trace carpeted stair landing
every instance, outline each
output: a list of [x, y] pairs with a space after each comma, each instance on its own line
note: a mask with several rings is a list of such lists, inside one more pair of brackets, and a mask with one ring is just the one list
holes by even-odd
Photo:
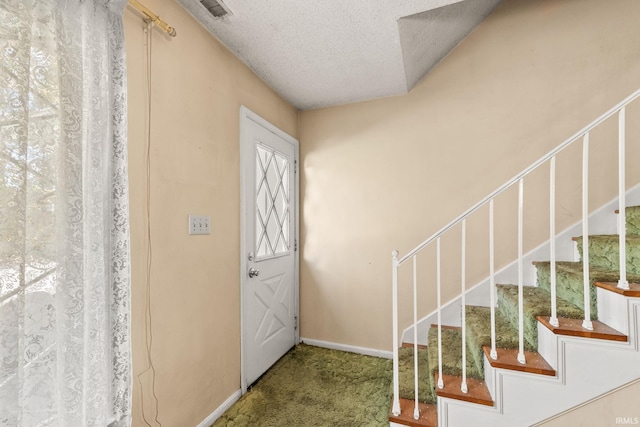
[[[438, 331], [435, 325], [430, 328], [427, 339], [428, 345], [419, 348], [419, 400], [423, 405], [420, 412], [429, 412], [424, 421], [412, 419], [414, 394], [413, 359], [414, 350], [412, 344], [405, 344], [400, 350], [400, 396], [404, 414], [400, 417], [389, 416], [389, 420], [400, 424], [416, 426], [437, 426], [436, 400], [438, 395], [487, 405], [493, 405], [483, 380], [485, 357], [496, 367], [546, 375], [556, 375], [554, 371], [538, 353], [538, 322], [561, 334], [616, 340], [627, 340], [625, 336], [597, 321], [597, 297], [596, 286], [618, 292], [612, 284], [619, 280], [619, 248], [617, 235], [589, 236], [590, 286], [590, 300], [591, 317], [597, 333], [580, 332], [584, 311], [583, 262], [556, 261], [557, 312], [561, 328], [553, 329], [548, 323], [548, 318], [551, 314], [550, 278], [551, 274], [550, 262], [536, 262], [537, 283], [523, 288], [524, 302], [523, 313], [524, 347], [527, 365], [520, 365], [516, 359], [519, 345], [518, 328], [518, 286], [510, 285], [497, 285], [496, 330], [496, 345], [499, 357], [497, 363], [489, 358], [491, 342], [490, 327], [490, 307], [466, 306], [466, 335], [467, 373], [469, 392], [466, 396], [459, 391], [453, 395], [437, 388], [436, 383], [438, 376]], [[454, 382], [458, 388], [462, 372], [461, 363], [462, 345], [460, 328], [442, 326], [442, 340], [443, 376], [445, 380], [445, 389], [450, 388], [446, 382]], [[640, 284], [640, 206], [626, 209], [627, 241], [627, 266], [628, 282]], [[582, 260], [583, 237], [575, 237], [575, 241]]]

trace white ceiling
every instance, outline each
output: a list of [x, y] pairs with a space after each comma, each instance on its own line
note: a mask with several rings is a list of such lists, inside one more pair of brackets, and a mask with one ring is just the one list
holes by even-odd
[[214, 18], [198, 0], [176, 0], [210, 32], [224, 44], [268, 84], [295, 107], [304, 110], [407, 93], [420, 79], [465, 37], [499, 4], [501, 0], [322, 0], [318, 1], [298, 0], [222, 0], [233, 13], [222, 18]]

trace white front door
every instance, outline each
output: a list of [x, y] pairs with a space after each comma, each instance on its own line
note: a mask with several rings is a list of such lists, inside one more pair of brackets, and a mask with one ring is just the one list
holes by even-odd
[[242, 377], [241, 382], [243, 392], [283, 355], [297, 343], [298, 294], [297, 275], [297, 185], [296, 169], [299, 142], [242, 106], [241, 111], [241, 177], [242, 197], [241, 240]]

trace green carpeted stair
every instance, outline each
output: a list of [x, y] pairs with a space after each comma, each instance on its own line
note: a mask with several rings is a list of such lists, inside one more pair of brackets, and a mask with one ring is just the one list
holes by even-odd
[[[538, 325], [537, 316], [551, 316], [550, 272], [550, 262], [536, 262], [537, 286], [524, 286], [523, 291], [524, 302], [523, 311], [524, 347], [526, 351], [537, 351], [538, 339]], [[616, 282], [619, 278], [618, 236], [597, 235], [589, 237], [591, 319], [597, 319], [597, 301], [596, 282]], [[582, 319], [584, 315], [583, 263], [577, 262], [557, 261], [556, 269], [557, 314], [559, 318]], [[484, 379], [484, 353], [482, 347], [491, 345], [490, 322], [490, 311], [489, 307], [466, 306], [467, 378]], [[497, 285], [496, 328], [496, 348], [515, 349], [519, 348], [518, 331], [518, 287], [514, 285]], [[419, 400], [426, 403], [436, 402], [434, 374], [438, 372], [437, 327], [431, 327], [428, 334], [428, 347], [419, 349]], [[629, 282], [640, 283], [640, 206], [626, 208], [627, 244], [627, 269]], [[461, 377], [462, 332], [457, 328], [442, 327], [443, 374]], [[400, 397], [408, 399], [414, 399], [413, 358], [413, 348], [400, 348]], [[577, 238], [578, 249], [582, 257], [582, 238]]]
[[[401, 398], [414, 399], [414, 389], [415, 389], [413, 372], [414, 372], [414, 347], [401, 347], [399, 350], [399, 394]], [[419, 401], [426, 403], [435, 403], [436, 399], [434, 390], [433, 379], [429, 372], [428, 353], [427, 349], [418, 348], [418, 365], [419, 373], [418, 377], [419, 383]]]
[[[466, 314], [467, 334], [466, 332], [467, 353], [473, 361], [475, 369], [479, 370], [479, 378], [484, 379], [483, 346], [491, 346], [490, 312], [490, 308], [486, 307], [467, 306]], [[496, 346], [502, 348], [518, 348], [518, 333], [509, 320], [509, 319], [496, 309]]]
[[[595, 235], [589, 237], [589, 265], [593, 267], [609, 271], [615, 271], [619, 270], [620, 263], [619, 256], [619, 239], [617, 235]], [[628, 274], [640, 274], [640, 236], [632, 235], [627, 235], [626, 242], [626, 266]], [[581, 259], [583, 259], [583, 238], [579, 236], [576, 240]]]
[[[583, 264], [576, 262], [557, 261], [556, 266], [556, 287], [558, 300], [563, 300], [580, 307], [584, 307], [584, 297]], [[597, 304], [596, 293], [594, 284], [602, 278], [609, 277], [614, 273], [594, 268], [590, 268], [590, 285], [591, 315], [592, 319], [597, 318]], [[537, 285], [541, 288], [550, 291], [550, 280], [551, 270], [549, 262], [536, 262], [537, 276]]]
[[[428, 349], [418, 348], [419, 384], [419, 401], [426, 403], [436, 403], [435, 386], [435, 375], [438, 371], [438, 327], [431, 327], [428, 334]], [[462, 376], [462, 335], [460, 329], [442, 328], [443, 370], [443, 375]], [[400, 398], [414, 400], [414, 379], [413, 375], [414, 363], [414, 347], [403, 347], [399, 349], [400, 357], [399, 371], [400, 375]], [[468, 347], [467, 352], [467, 377], [482, 379], [484, 378], [483, 368], [477, 364], [476, 360], [471, 356]]]
[[[442, 336], [442, 341], [443, 375], [462, 376], [462, 334], [460, 329], [454, 329], [444, 328], [441, 330]], [[438, 371], [438, 327], [431, 327], [428, 334], [429, 364], [430, 362], [431, 379]], [[469, 357], [467, 357], [466, 371], [468, 376], [474, 378], [484, 378], [483, 370], [477, 368]], [[469, 356], [469, 352], [467, 348], [467, 356]]]
[[[426, 403], [436, 403], [434, 375], [438, 372], [438, 361], [437, 326], [429, 329], [428, 340], [428, 349], [418, 348], [419, 384], [419, 401]], [[460, 376], [462, 372], [461, 361], [462, 347], [461, 332], [455, 329], [443, 328], [442, 333], [443, 363], [443, 374], [447, 375]], [[415, 387], [413, 374], [414, 364], [414, 347], [403, 347], [399, 349], [400, 355], [400, 363], [399, 367], [400, 375], [400, 397], [413, 400]], [[467, 360], [467, 372], [470, 377], [482, 378], [483, 373], [482, 368], [478, 370], [471, 360]]]
[[[569, 302], [579, 307], [583, 306], [584, 291], [583, 278], [583, 264], [578, 262], [556, 262], [556, 272], [557, 294], [558, 298]], [[590, 266], [590, 279], [591, 315], [592, 319], [597, 319], [597, 295], [594, 284], [597, 282], [617, 282], [619, 278], [619, 272], [617, 271]], [[538, 282], [538, 286], [547, 290], [550, 289], [550, 262], [540, 262], [536, 263]], [[638, 283], [640, 279], [640, 275], [634, 274], [628, 274], [628, 280]]]
[[627, 235], [640, 235], [640, 206], [636, 206], [632, 207], [626, 207], [626, 223]]
[[[551, 312], [551, 295], [549, 290], [541, 287], [524, 286], [523, 289], [523, 325], [525, 346], [525, 350], [536, 351], [537, 347], [537, 316], [550, 316]], [[518, 287], [515, 285], [498, 285], [497, 290], [499, 304], [498, 309], [501, 314], [510, 321], [511, 327], [517, 329], [518, 309]], [[584, 310], [571, 302], [561, 299], [557, 299], [557, 312], [559, 317], [581, 319], [584, 315]]]

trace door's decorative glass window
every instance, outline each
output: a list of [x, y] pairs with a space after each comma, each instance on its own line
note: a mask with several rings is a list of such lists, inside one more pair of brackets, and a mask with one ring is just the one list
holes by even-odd
[[289, 253], [290, 220], [289, 215], [290, 208], [289, 159], [281, 154], [257, 143], [256, 151], [256, 256], [263, 259]]

